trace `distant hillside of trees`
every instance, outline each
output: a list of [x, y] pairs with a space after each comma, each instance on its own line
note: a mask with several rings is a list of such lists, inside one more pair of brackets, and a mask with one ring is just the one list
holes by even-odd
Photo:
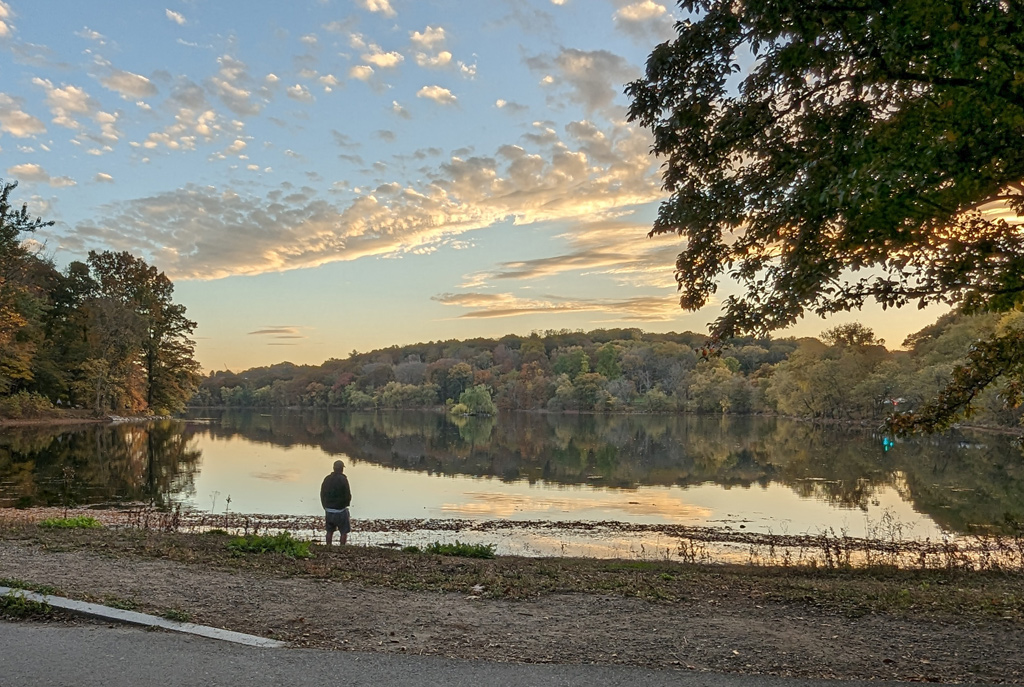
[[0, 417], [22, 417], [52, 413], [54, 408], [85, 408], [99, 413], [166, 414], [181, 411], [196, 390], [200, 377], [191, 336], [196, 324], [185, 317], [185, 308], [173, 302], [173, 284], [162, 272], [126, 252], [90, 252], [85, 262], [74, 261], [62, 273], [29, 240], [33, 231], [52, 224], [29, 216], [24, 206], [19, 210], [10, 205], [10, 194], [17, 184], [0, 182]]
[[[1024, 325], [1023, 314], [969, 316], [952, 313], [905, 340], [906, 350], [888, 350], [869, 328], [854, 323], [825, 331], [820, 338], [732, 339], [717, 356], [705, 356], [706, 335], [694, 333], [649, 333], [636, 329], [600, 329], [588, 332], [560, 330], [521, 336], [430, 342], [351, 354], [347, 359], [331, 359], [319, 366], [285, 363], [238, 372], [214, 371], [202, 381], [192, 406], [332, 408], [358, 410], [381, 408], [428, 408], [456, 404], [467, 391], [486, 391], [499, 409], [563, 412], [620, 412], [774, 413], [828, 421], [880, 421], [895, 409], [911, 411], [936, 395], [974, 342], [1004, 328]], [[972, 423], [1005, 426], [1020, 425], [1021, 410], [1004, 407], [997, 387], [976, 399]]]

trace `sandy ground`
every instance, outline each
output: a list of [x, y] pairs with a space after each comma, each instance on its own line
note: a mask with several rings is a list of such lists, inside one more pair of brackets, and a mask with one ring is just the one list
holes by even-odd
[[[288, 575], [258, 568], [227, 569], [207, 561], [168, 560], [90, 546], [64, 546], [23, 536], [0, 538], [0, 578], [50, 585], [65, 595], [160, 614], [172, 609], [184, 612], [195, 622], [286, 640], [296, 645], [331, 649], [415, 653], [516, 662], [605, 663], [687, 670], [775, 674], [810, 677], [888, 679], [915, 681], [1020, 682], [1024, 676], [1024, 624], [1018, 619], [902, 616], [870, 613], [854, 618], [811, 603], [773, 600], [748, 586], [723, 586], [713, 593], [706, 587], [661, 603], [618, 594], [550, 593], [523, 600], [487, 598], [487, 590], [437, 591], [392, 588], [353, 582], [327, 574], [333, 567], [344, 568], [360, 551], [317, 547], [307, 575]], [[469, 565], [452, 558], [441, 563], [453, 576]]]

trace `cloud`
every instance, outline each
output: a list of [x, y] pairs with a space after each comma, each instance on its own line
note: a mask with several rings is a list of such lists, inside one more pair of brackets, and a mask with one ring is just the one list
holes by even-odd
[[446, 39], [446, 35], [445, 30], [441, 27], [432, 27], [428, 25], [423, 32], [410, 31], [410, 38], [411, 42], [422, 50], [427, 51], [433, 51], [444, 46]]
[[46, 131], [45, 125], [41, 120], [22, 110], [23, 100], [0, 92], [0, 131], [8, 133], [19, 138], [26, 138]]
[[469, 311], [459, 315], [458, 319], [488, 319], [543, 314], [589, 313], [600, 312], [625, 321], [665, 321], [674, 319], [680, 315], [678, 301], [670, 295], [658, 296], [639, 296], [621, 299], [599, 298], [568, 298], [548, 295], [538, 298], [523, 298], [507, 293], [471, 293], [458, 294], [446, 293], [431, 298], [441, 304], [465, 308]]
[[417, 93], [417, 97], [428, 99], [443, 105], [454, 104], [458, 99], [453, 95], [450, 90], [436, 85], [422, 87]]
[[0, 1], [0, 38], [7, 38], [11, 36], [14, 30], [14, 29], [10, 21], [13, 15], [9, 5], [1, 0]]
[[357, 65], [350, 68], [349, 73], [349, 77], [355, 79], [363, 81], [368, 81], [373, 76], [374, 72], [373, 68], [367, 65]]
[[[587, 140], [556, 140], [535, 151], [519, 146], [503, 146], [491, 156], [465, 154], [421, 171], [423, 180], [415, 185], [381, 184], [372, 190], [352, 188], [353, 198], [338, 206], [323, 199], [312, 189], [283, 187], [261, 198], [227, 187], [188, 185], [182, 188], [100, 207], [94, 220], [80, 223], [62, 237], [61, 246], [73, 252], [84, 250], [84, 240], [148, 257], [174, 278], [208, 279], [302, 268], [375, 256], [392, 256], [427, 251], [455, 243], [463, 233], [510, 221], [518, 225], [552, 221], [589, 222], [620, 215], [624, 209], [664, 198], [656, 163], [649, 155], [650, 139], [643, 130], [622, 125], [606, 133], [605, 149], [615, 156], [604, 164], [590, 158], [586, 150], [599, 148], [592, 133]], [[581, 235], [571, 240], [575, 252], [591, 251], [592, 261], [621, 249], [599, 243], [587, 243]], [[538, 274], [552, 265], [522, 263], [499, 266], [499, 271]], [[357, 144], [341, 133], [334, 135], [349, 157]], [[591, 269], [616, 270], [614, 265], [593, 263]], [[575, 260], [574, 269], [584, 268], [583, 257]]]
[[165, 14], [166, 18], [180, 26], [186, 24], [186, 19], [181, 13], [173, 11], [169, 9], [165, 9]]
[[613, 14], [613, 20], [617, 28], [644, 46], [670, 39], [674, 36], [674, 20], [665, 6], [652, 0], [642, 0], [623, 6]]
[[408, 110], [398, 103], [399, 102], [393, 100], [391, 110], [394, 114], [403, 119], [411, 119], [412, 117]]
[[75, 116], [82, 115], [92, 118], [98, 110], [98, 105], [83, 88], [71, 85], [56, 88], [50, 81], [36, 77], [31, 80], [33, 84], [40, 87], [45, 91], [47, 104], [50, 108], [54, 123], [67, 128], [76, 130], [82, 128]]
[[98, 43], [101, 45], [106, 45], [106, 37], [98, 32], [87, 27], [83, 27], [83, 29], [74, 34], [78, 36]]
[[452, 60], [452, 54], [447, 51], [442, 51], [437, 54], [432, 56], [424, 53], [416, 53], [415, 58], [417, 65], [423, 68], [443, 68], [449, 66]]
[[211, 87], [223, 104], [239, 117], [252, 116], [260, 113], [263, 108], [263, 103], [256, 100], [251, 89], [252, 81], [248, 73], [246, 63], [226, 55], [218, 58], [219, 69], [217, 75], [210, 79]]
[[149, 79], [141, 75], [118, 69], [111, 69], [111, 73], [99, 79], [101, 84], [110, 90], [117, 92], [123, 96], [135, 99], [153, 96], [157, 93], [157, 88]]
[[300, 334], [300, 327], [296, 326], [290, 326], [272, 325], [264, 328], [248, 332], [247, 335], [264, 336], [271, 336], [277, 338], [307, 338]]
[[308, 103], [313, 101], [314, 99], [308, 88], [300, 84], [295, 85], [287, 88], [286, 93], [288, 97], [298, 101]]
[[530, 108], [513, 101], [508, 101], [504, 99], [499, 99], [495, 101], [495, 107], [504, 111], [511, 113], [518, 113], [526, 111]]
[[[591, 112], [607, 110], [622, 91], [622, 84], [638, 76], [636, 68], [621, 57], [605, 50], [587, 51], [569, 48], [563, 50], [553, 58], [543, 56], [528, 58], [526, 62], [531, 69], [543, 73], [553, 71], [559, 74], [560, 80], [569, 86], [572, 100]], [[554, 84], [554, 79], [548, 73], [543, 81]]]
[[100, 172], [95, 175], [94, 180], [96, 182], [109, 183], [113, 183], [114, 179], [112, 175], [105, 173]]
[[40, 165], [32, 163], [25, 163], [7, 168], [7, 174], [12, 177], [21, 181], [29, 182], [48, 183], [51, 187], [60, 188], [75, 186], [77, 182], [68, 177], [51, 177]]
[[356, 0], [357, 5], [370, 12], [376, 13], [380, 13], [387, 17], [393, 17], [397, 14], [391, 6], [389, 0]]
[[383, 51], [381, 47], [375, 44], [370, 44], [368, 51], [361, 56], [364, 61], [379, 68], [389, 69], [397, 67], [400, 63], [404, 61], [404, 56], [397, 52], [392, 51], [388, 52]]

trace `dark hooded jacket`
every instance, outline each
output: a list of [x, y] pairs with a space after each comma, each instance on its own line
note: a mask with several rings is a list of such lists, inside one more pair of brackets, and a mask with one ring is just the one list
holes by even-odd
[[349, 507], [351, 500], [351, 494], [349, 482], [347, 476], [342, 473], [337, 473], [333, 472], [323, 480], [320, 496], [322, 506], [326, 509], [340, 510]]

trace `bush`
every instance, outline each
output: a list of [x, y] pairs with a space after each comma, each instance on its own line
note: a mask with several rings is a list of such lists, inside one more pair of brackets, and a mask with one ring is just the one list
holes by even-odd
[[249, 535], [236, 537], [228, 543], [228, 549], [236, 553], [266, 553], [271, 552], [280, 553], [292, 558], [309, 558], [313, 556], [310, 550], [311, 542], [296, 540], [288, 531], [275, 535]]
[[21, 391], [10, 396], [0, 398], [0, 417], [12, 419], [31, 418], [41, 417], [52, 413], [54, 408], [51, 402], [43, 395]]
[[495, 557], [495, 545], [491, 544], [474, 544], [462, 543], [457, 540], [452, 544], [444, 544], [437, 542], [429, 544], [425, 547], [425, 551], [428, 553], [450, 556], [457, 556], [474, 558], [491, 559]]
[[99, 521], [94, 518], [87, 516], [77, 516], [68, 518], [51, 518], [41, 521], [39, 526], [44, 528], [65, 529], [97, 529], [105, 527]]
[[30, 600], [25, 597], [23, 593], [13, 590], [0, 597], [0, 616], [11, 618], [31, 618], [46, 617], [52, 615], [52, 607], [47, 603]]

